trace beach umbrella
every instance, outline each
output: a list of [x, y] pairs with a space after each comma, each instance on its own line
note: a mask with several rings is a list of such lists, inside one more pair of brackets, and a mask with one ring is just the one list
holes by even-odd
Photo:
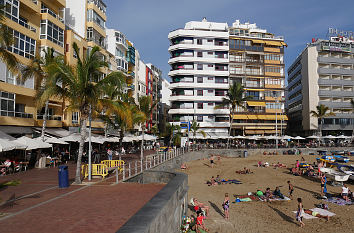
[[70, 135], [65, 137], [61, 138], [63, 141], [70, 142], [79, 142], [81, 137], [81, 135], [77, 133], [74, 133]]
[[[69, 144], [61, 139], [53, 137], [45, 137], [45, 138], [44, 142], [52, 144], [59, 144], [66, 145]], [[40, 137], [36, 138], [35, 139], [35, 140], [42, 141], [42, 138]]]
[[251, 140], [258, 140], [258, 136], [253, 135], [251, 136], [246, 136], [246, 139]]
[[296, 137], [292, 139], [297, 140], [303, 140], [306, 139], [300, 136], [296, 136]]
[[283, 140], [289, 140], [290, 138], [290, 140], [295, 138], [292, 137], [287, 135], [285, 135], [280, 138]]
[[351, 138], [351, 136], [339, 135], [341, 136], [337, 136], [336, 138], [341, 139], [347, 139]]
[[247, 137], [239, 135], [238, 135], [233, 137], [235, 139], [245, 139]]
[[16, 146], [12, 143], [7, 140], [3, 139], [0, 139], [0, 152], [9, 151], [16, 149]]
[[327, 136], [322, 137], [325, 139], [336, 139], [337, 137], [331, 135], [327, 135]]
[[42, 149], [45, 148], [52, 148], [52, 145], [48, 143], [44, 142], [34, 139], [29, 138], [25, 136], [23, 136], [13, 141], [16, 143], [22, 144], [26, 146], [26, 150]]
[[319, 139], [321, 137], [314, 135], [310, 136], [308, 136], [307, 139]]

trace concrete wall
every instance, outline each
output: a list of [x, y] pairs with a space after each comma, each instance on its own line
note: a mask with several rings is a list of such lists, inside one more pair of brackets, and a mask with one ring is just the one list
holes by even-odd
[[187, 212], [188, 175], [181, 173], [174, 173], [162, 171], [146, 171], [132, 178], [127, 182], [137, 182], [146, 184], [149, 183], [167, 183], [165, 187], [157, 194], [125, 224], [116, 233], [150, 233], [167, 232], [171, 233], [176, 232], [181, 232], [179, 231], [181, 224], [182, 218]]

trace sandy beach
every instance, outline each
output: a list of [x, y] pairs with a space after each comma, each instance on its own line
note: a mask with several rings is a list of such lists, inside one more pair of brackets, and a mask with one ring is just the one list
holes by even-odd
[[[241, 232], [308, 232], [339, 232], [343, 233], [348, 232], [353, 232], [354, 226], [354, 205], [341, 206], [317, 199], [316, 197], [320, 192], [320, 182], [310, 180], [304, 177], [294, 176], [289, 173], [288, 169], [282, 168], [273, 169], [273, 167], [263, 168], [259, 168], [255, 165], [260, 161], [267, 162], [270, 164], [280, 162], [292, 167], [297, 159], [301, 160], [301, 156], [289, 155], [259, 155], [246, 158], [223, 158], [212, 169], [208, 160], [198, 160], [187, 163], [189, 169], [182, 171], [189, 175], [189, 190], [188, 194], [189, 200], [194, 196], [201, 202], [210, 207], [210, 216], [205, 220], [205, 224], [209, 231], [214, 233]], [[250, 192], [256, 192], [257, 189], [264, 190], [269, 186], [273, 191], [276, 186], [280, 186], [280, 190], [284, 195], [288, 196], [288, 179], [294, 186], [295, 190], [293, 194], [293, 200], [287, 201], [274, 201], [269, 203], [258, 201], [235, 203], [234, 194], [241, 195]], [[301, 229], [295, 219], [295, 214], [291, 212], [297, 210], [297, 197], [303, 198], [303, 204], [305, 209], [315, 208], [315, 204], [323, 203], [328, 204], [330, 211], [336, 214], [328, 222], [324, 219], [316, 219], [304, 220], [305, 227]], [[204, 183], [212, 177], [217, 175], [226, 179], [236, 179], [242, 181], [242, 184], [228, 184], [213, 186], [208, 186]], [[223, 217], [222, 201], [223, 203], [225, 193], [229, 193], [231, 203], [230, 206], [230, 219], [226, 221]], [[335, 187], [327, 184], [328, 193], [341, 193], [341, 187]], [[235, 171], [243, 169], [245, 167], [250, 168], [253, 174], [236, 174]], [[310, 155], [303, 155], [307, 162], [313, 163], [318, 156]], [[354, 184], [348, 184], [349, 190], [354, 190]], [[189, 210], [188, 214], [195, 214]]]

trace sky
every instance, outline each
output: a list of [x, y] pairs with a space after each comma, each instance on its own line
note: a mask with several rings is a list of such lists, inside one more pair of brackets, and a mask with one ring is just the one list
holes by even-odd
[[146, 63], [151, 63], [162, 70], [164, 79], [170, 80], [168, 74], [170, 68], [168, 61], [170, 56], [168, 50], [169, 44], [168, 33], [179, 28], [184, 28], [185, 23], [191, 21], [201, 21], [204, 16], [211, 22], [221, 22], [231, 24], [238, 18], [242, 23], [246, 22], [255, 23], [261, 28], [278, 36], [284, 36], [288, 46], [285, 50], [284, 60], [287, 68], [313, 38], [327, 39], [328, 27], [349, 31], [354, 31], [354, 2], [350, 0], [335, 1], [323, 0], [208, 0], [112, 0], [104, 0], [107, 6], [107, 19], [106, 26], [123, 32], [139, 51], [142, 60]]

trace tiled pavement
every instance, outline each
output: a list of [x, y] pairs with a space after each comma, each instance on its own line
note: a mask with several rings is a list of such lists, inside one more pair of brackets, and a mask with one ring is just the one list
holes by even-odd
[[[4, 189], [0, 190], [0, 202], [4, 203], [0, 207], [0, 232], [114, 232], [118, 229], [147, 202], [159, 191], [163, 188], [164, 184], [149, 184], [145, 185], [132, 183], [122, 183], [115, 185], [111, 185], [115, 180], [113, 177], [103, 182], [96, 183], [92, 185], [72, 185], [66, 189], [59, 189], [57, 177], [58, 168], [47, 168], [45, 169], [35, 169], [0, 178], [0, 183], [12, 180], [20, 180], [21, 184], [14, 186], [9, 186]], [[69, 164], [69, 178], [73, 178], [75, 173], [75, 164]]]

